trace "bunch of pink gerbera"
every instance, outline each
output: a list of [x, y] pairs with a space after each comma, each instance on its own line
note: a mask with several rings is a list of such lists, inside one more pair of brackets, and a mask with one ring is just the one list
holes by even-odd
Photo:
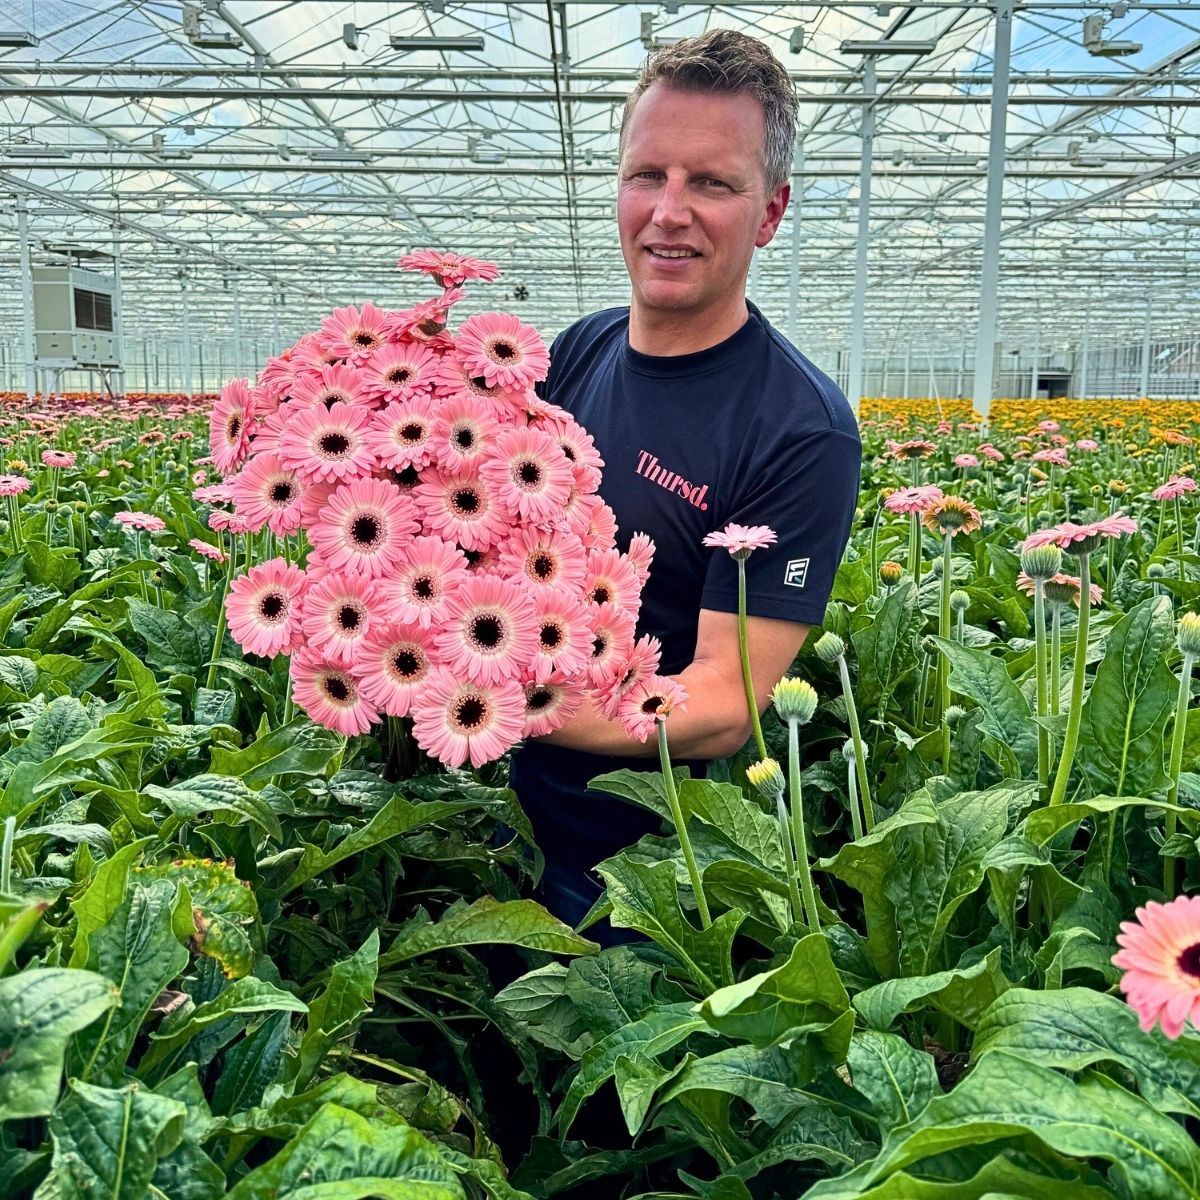
[[468, 318], [453, 335], [446, 322], [464, 281], [497, 278], [495, 264], [427, 251], [400, 259], [400, 266], [429, 273], [443, 293], [404, 311], [383, 311], [370, 304], [338, 309], [315, 331], [269, 362], [255, 385], [237, 379], [225, 387], [211, 414], [212, 465], [227, 477], [221, 490], [251, 533], [265, 529], [308, 552], [258, 563], [232, 582], [226, 608], [229, 630], [246, 651], [260, 655], [289, 654], [293, 696], [314, 721], [346, 734], [364, 733], [384, 717], [409, 718], [418, 744], [447, 765], [480, 764], [499, 756], [520, 738], [557, 729], [591, 697], [601, 711], [644, 735], [641, 706], [651, 698], [660, 655], [657, 640], [633, 635], [654, 546], [648, 537], [635, 534], [626, 554], [615, 549], [616, 519], [597, 494], [603, 464], [590, 436], [565, 411], [541, 401], [532, 389], [548, 372], [549, 354], [537, 332], [510, 315], [492, 311]]

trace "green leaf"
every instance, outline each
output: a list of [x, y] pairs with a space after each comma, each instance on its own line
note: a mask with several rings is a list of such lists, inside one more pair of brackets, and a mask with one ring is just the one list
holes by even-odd
[[[587, 1022], [567, 994], [568, 966], [557, 961], [519, 977], [495, 995], [495, 1005], [520, 1028], [521, 1032], [539, 1043], [577, 1060], [594, 1040]], [[593, 958], [579, 958], [573, 962], [593, 962]], [[600, 1033], [609, 1031], [601, 1027]]]
[[422, 1134], [406, 1125], [381, 1125], [333, 1103], [325, 1104], [277, 1155], [245, 1176], [229, 1193], [229, 1200], [275, 1200], [276, 1196], [294, 1200], [464, 1200], [465, 1195], [457, 1175]]
[[39, 671], [37, 666], [31, 659], [16, 655], [0, 656], [0, 682], [26, 698], [32, 695], [37, 685]]
[[[780, 1125], [763, 1150], [740, 1162], [732, 1169], [740, 1179], [747, 1180], [774, 1166], [784, 1163], [820, 1162], [838, 1172], [857, 1162], [873, 1148], [846, 1117], [823, 1104], [816, 1103], [799, 1110]], [[806, 1200], [810, 1193], [807, 1189], [804, 1193]]]
[[1043, 1066], [1075, 1071], [1106, 1061], [1120, 1064], [1132, 1073], [1144, 1097], [1158, 1109], [1200, 1118], [1200, 1039], [1189, 1034], [1174, 1042], [1157, 1032], [1143, 1033], [1133, 1008], [1115, 997], [1084, 988], [1075, 987], [1052, 991], [1010, 990], [987, 1010], [977, 1029], [971, 1052], [975, 1059], [993, 1050], [1002, 1050]]
[[859, 706], [869, 706], [881, 715], [886, 712], [891, 698], [904, 678], [916, 669], [920, 652], [918, 638], [924, 623], [924, 616], [917, 607], [916, 589], [910, 580], [905, 580], [892, 589], [868, 624], [853, 634], [852, 640], [858, 665], [858, 678], [855, 694]]
[[870, 1030], [853, 1034], [848, 1054], [848, 1063], [854, 1087], [868, 1098], [883, 1134], [914, 1119], [940, 1091], [934, 1061], [931, 1055], [916, 1049], [898, 1035]]
[[[659, 815], [665, 821], [671, 821], [670, 807], [662, 774], [657, 772], [623, 769], [591, 778], [588, 785], [590, 789], [616, 796]], [[675, 767], [672, 772], [678, 790], [691, 775], [686, 768]]]
[[195, 676], [210, 657], [197, 631], [179, 614], [131, 597], [127, 600], [130, 626], [146, 641], [146, 661], [166, 672]]
[[65, 1049], [71, 1036], [83, 1030], [119, 1001], [116, 990], [108, 980], [91, 972], [54, 968], [34, 968], [0, 981], [0, 1121], [48, 1115], [56, 1103], [62, 1078]]
[[184, 1103], [156, 1095], [133, 1082], [121, 1089], [108, 1089], [72, 1079], [69, 1092], [50, 1118], [49, 1128], [53, 1146], [53, 1177], [62, 1200], [89, 1200], [102, 1196], [106, 1200], [145, 1200], [159, 1159], [173, 1151], [183, 1138], [187, 1113]]
[[1104, 655], [1083, 708], [1077, 759], [1093, 792], [1116, 795], [1149, 795], [1165, 789], [1168, 782], [1164, 768], [1164, 733], [1174, 705], [1178, 685], [1165, 660], [1174, 643], [1174, 624], [1170, 599], [1161, 596], [1145, 600], [1122, 618], [1105, 640]]
[[229, 689], [198, 687], [193, 698], [193, 717], [196, 724], [205, 725], [232, 724], [236, 707], [236, 693]]
[[1036, 776], [1037, 732], [1028, 703], [1019, 687], [1010, 677], [1003, 658], [988, 651], [963, 646], [954, 641], [935, 638], [936, 643], [951, 665], [950, 685], [952, 690], [975, 701], [984, 712], [979, 728], [1002, 748], [998, 761], [1003, 769], [1007, 764], [1001, 760], [1015, 756], [1018, 776]]
[[260, 1105], [267, 1089], [278, 1077], [290, 1028], [289, 1014], [279, 1013], [267, 1019], [251, 1034], [227, 1050], [222, 1060], [221, 1070], [213, 1091], [212, 1111], [220, 1117]]
[[81, 968], [87, 960], [89, 936], [108, 924], [125, 898], [130, 869], [153, 839], [145, 838], [122, 847], [110, 858], [98, 866], [90, 884], [85, 892], [70, 904], [76, 924], [69, 967]]
[[449, 908], [438, 922], [421, 926], [411, 933], [401, 935], [378, 960], [381, 968], [390, 967], [420, 955], [453, 947], [484, 944], [508, 944], [558, 954], [591, 954], [598, 949], [596, 944], [581, 936], [532, 900], [499, 901], [489, 896], [483, 896], [470, 904], [459, 902]]
[[92, 728], [92, 722], [80, 701], [72, 696], [60, 696], [51, 700], [31, 728], [26, 740], [10, 749], [4, 756], [4, 761], [14, 765], [21, 762], [40, 763], [52, 758], [59, 750], [87, 734]]
[[211, 767], [213, 774], [238, 777], [251, 785], [266, 782], [274, 777], [295, 774], [323, 776], [331, 766], [335, 769], [345, 744], [344, 736], [325, 729], [302, 716], [260, 738], [242, 750], [231, 750], [215, 745], [212, 752]]
[[914, 1011], [927, 1003], [969, 1028], [973, 1028], [995, 999], [1011, 986], [1000, 967], [1001, 952], [998, 946], [973, 965], [944, 971], [925, 976], [896, 978], [882, 982], [857, 994], [854, 999], [854, 1006], [874, 1029], [886, 1030], [901, 1013]]
[[1035, 809], [1025, 818], [1023, 826], [1025, 836], [1035, 845], [1043, 846], [1063, 830], [1076, 825], [1082, 820], [1113, 812], [1130, 807], [1144, 807], [1164, 811], [1187, 812], [1183, 807], [1169, 805], [1165, 801], [1133, 796], [1116, 797], [1106, 796], [1097, 796], [1082, 801]]
[[589, 1027], [599, 1035], [607, 1034], [644, 1016], [657, 1003], [654, 987], [655, 980], [662, 975], [662, 967], [641, 957], [628, 944], [607, 948], [599, 955], [573, 959], [566, 970], [565, 993]]
[[248, 786], [242, 779], [219, 775], [201, 774], [166, 787], [151, 784], [144, 787], [145, 792], [166, 806], [174, 814], [189, 821], [207, 812], [228, 812], [253, 823], [277, 842], [283, 842], [283, 834], [279, 819], [264, 798]]
[[606, 883], [608, 897], [613, 907], [610, 920], [614, 926], [634, 929], [655, 941], [672, 955], [705, 992], [712, 991], [719, 983], [732, 977], [731, 944], [743, 917], [741, 910], [729, 910], [716, 919], [707, 930], [698, 930], [687, 918], [680, 907], [675, 865], [669, 861], [646, 864], [634, 862], [622, 854], [602, 862], [596, 869]]

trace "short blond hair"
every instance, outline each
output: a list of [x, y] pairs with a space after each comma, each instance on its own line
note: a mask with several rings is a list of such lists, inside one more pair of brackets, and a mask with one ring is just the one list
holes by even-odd
[[647, 57], [636, 85], [625, 102], [618, 149], [623, 154], [627, 124], [637, 101], [655, 82], [681, 89], [714, 94], [749, 94], [759, 101], [764, 113], [765, 132], [762, 159], [768, 192], [773, 192], [791, 176], [798, 106], [794, 84], [785, 68], [762, 41], [736, 30], [716, 29], [660, 49]]

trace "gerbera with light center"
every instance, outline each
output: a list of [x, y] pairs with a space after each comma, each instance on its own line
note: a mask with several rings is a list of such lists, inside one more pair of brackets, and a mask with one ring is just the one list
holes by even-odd
[[469, 374], [483, 377], [487, 384], [515, 390], [522, 390], [545, 378], [549, 365], [549, 357], [545, 347], [535, 331], [510, 314], [492, 312], [474, 315], [462, 324], [457, 336], [455, 353]]

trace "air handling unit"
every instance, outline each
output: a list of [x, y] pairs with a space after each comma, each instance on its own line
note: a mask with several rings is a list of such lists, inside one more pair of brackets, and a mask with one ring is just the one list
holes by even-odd
[[66, 265], [35, 266], [32, 271], [35, 329], [36, 361], [38, 366], [58, 371], [84, 369], [105, 372], [122, 369], [120, 354], [120, 301], [119, 286], [114, 276], [80, 266], [70, 257]]

